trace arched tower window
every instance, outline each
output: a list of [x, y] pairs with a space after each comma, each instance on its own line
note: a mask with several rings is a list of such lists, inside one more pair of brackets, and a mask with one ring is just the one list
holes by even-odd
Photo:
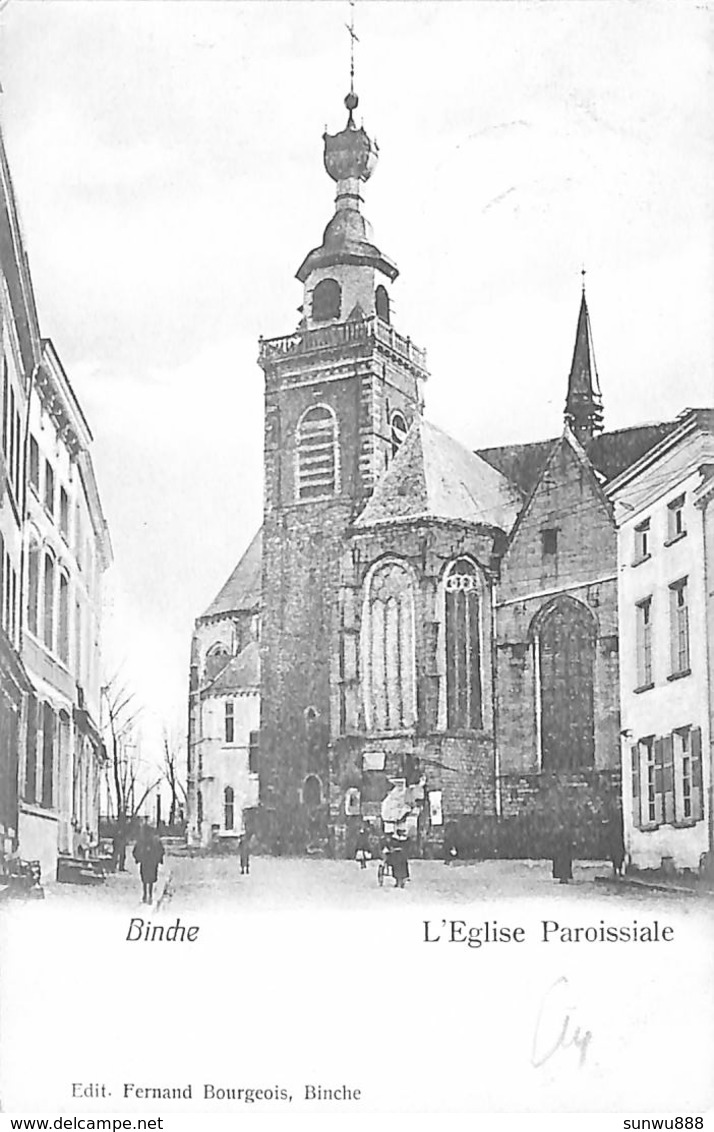
[[304, 805], [310, 809], [318, 808], [322, 801], [322, 786], [319, 777], [313, 774], [306, 777], [303, 784], [302, 795]]
[[323, 279], [315, 286], [312, 296], [312, 317], [314, 321], [325, 321], [333, 319], [339, 319], [341, 308], [341, 288], [335, 279]]
[[390, 300], [386, 288], [381, 284], [377, 286], [375, 293], [375, 304], [377, 316], [384, 322], [389, 324], [391, 320]]
[[332, 409], [325, 405], [317, 405], [304, 413], [298, 425], [297, 434], [297, 497], [301, 500], [323, 497], [336, 494], [339, 489], [339, 454], [336, 419]]
[[444, 579], [445, 599], [446, 699], [446, 726], [450, 729], [480, 729], [483, 724], [482, 701], [480, 580], [478, 569], [472, 561], [461, 557], [449, 568]]
[[394, 457], [401, 446], [408, 430], [408, 426], [404, 415], [400, 411], [396, 410], [391, 414], [390, 421], [390, 436], [391, 456]]
[[227, 786], [224, 791], [224, 828], [227, 830], [234, 830], [235, 809], [234, 802], [234, 792], [232, 787]]
[[586, 607], [572, 598], [563, 596], [556, 599], [537, 616], [534, 635], [538, 682], [537, 686], [541, 760], [542, 769], [547, 772], [587, 769], [594, 765], [594, 681], [596, 626], [592, 615]]
[[368, 729], [378, 731], [399, 730], [412, 727], [416, 720], [415, 611], [414, 580], [406, 564], [391, 559], [378, 565], [369, 576], [366, 587], [361, 637], [364, 709]]

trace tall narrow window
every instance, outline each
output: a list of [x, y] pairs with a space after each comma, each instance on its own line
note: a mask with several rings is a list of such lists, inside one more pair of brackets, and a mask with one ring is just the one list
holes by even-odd
[[481, 638], [479, 589], [479, 577], [477, 567], [469, 559], [459, 559], [452, 566], [445, 577], [445, 615], [447, 727], [451, 729], [480, 729], [482, 725]]
[[43, 706], [43, 747], [42, 770], [42, 792], [41, 801], [43, 806], [49, 808], [53, 806], [54, 783], [55, 726], [55, 714], [51, 706], [45, 702]]
[[69, 581], [65, 574], [60, 574], [59, 587], [59, 611], [58, 634], [58, 649], [60, 657], [67, 665], [69, 661]]
[[636, 609], [637, 687], [643, 689], [651, 687], [653, 680], [652, 657], [652, 597], [650, 596], [637, 604]]
[[314, 289], [312, 296], [312, 316], [314, 321], [325, 321], [339, 318], [341, 309], [341, 288], [335, 279], [324, 279], [319, 282]]
[[645, 824], [659, 824], [660, 818], [660, 801], [658, 788], [655, 748], [655, 737], [648, 737], [640, 741], [641, 756], [643, 761], [643, 778], [645, 787], [643, 800], [644, 806], [643, 817]]
[[684, 513], [685, 496], [682, 495], [677, 498], [668, 504], [668, 543], [676, 541], [686, 533]]
[[37, 749], [38, 727], [38, 705], [34, 695], [29, 695], [27, 701], [27, 728], [24, 795], [27, 802], [32, 803], [36, 802], [37, 780]]
[[39, 582], [40, 560], [40, 550], [37, 544], [31, 543], [28, 553], [28, 585], [27, 608], [27, 622], [30, 632], [37, 636], [39, 619]]
[[670, 586], [670, 609], [671, 653], [672, 675], [683, 675], [689, 672], [690, 664], [688, 589], [686, 577]]
[[377, 316], [388, 325], [391, 321], [390, 302], [388, 292], [384, 286], [381, 284], [377, 286], [375, 293], [375, 305]]
[[0, 531], [0, 624], [4, 629], [6, 622], [5, 587], [5, 558], [4, 539]]
[[646, 519], [635, 527], [634, 562], [635, 564], [648, 558], [650, 553], [650, 520]]
[[30, 439], [29, 462], [29, 478], [31, 487], [39, 494], [40, 488], [40, 460], [38, 443], [35, 437], [31, 435]]
[[3, 452], [7, 457], [8, 449], [8, 421], [9, 399], [9, 383], [7, 361], [3, 356], [3, 393], [2, 416], [2, 442]]
[[54, 646], [54, 561], [50, 555], [46, 553], [44, 562], [43, 609], [43, 637], [45, 646], [51, 650]]
[[335, 494], [339, 490], [338, 479], [338, 447], [336, 419], [332, 410], [327, 405], [318, 405], [305, 412], [299, 423], [297, 431], [297, 496], [301, 500], [318, 498]]
[[544, 559], [553, 559], [557, 555], [558, 547], [558, 528], [548, 528], [541, 531], [542, 555]]
[[225, 701], [225, 707], [224, 724], [225, 742], [229, 744], [234, 744], [235, 726], [234, 705], [233, 701]]
[[55, 487], [54, 472], [50, 464], [47, 460], [45, 463], [45, 496], [44, 501], [45, 507], [50, 514], [54, 517], [54, 507]]
[[364, 707], [369, 730], [390, 731], [412, 728], [416, 720], [415, 621], [415, 597], [412, 576], [405, 564], [392, 560], [379, 564], [368, 580], [362, 623], [361, 642]]
[[66, 491], [64, 487], [60, 487], [60, 531], [65, 540], [69, 542], [69, 499]]
[[234, 830], [234, 791], [232, 787], [227, 786], [224, 791], [224, 828], [227, 830]]

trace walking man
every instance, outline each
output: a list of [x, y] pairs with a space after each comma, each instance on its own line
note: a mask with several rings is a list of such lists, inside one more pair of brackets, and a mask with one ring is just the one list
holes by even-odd
[[157, 880], [158, 870], [164, 859], [164, 851], [162, 843], [157, 833], [148, 824], [141, 827], [133, 852], [134, 860], [138, 863], [143, 887], [142, 903], [151, 904], [153, 899], [153, 889]]

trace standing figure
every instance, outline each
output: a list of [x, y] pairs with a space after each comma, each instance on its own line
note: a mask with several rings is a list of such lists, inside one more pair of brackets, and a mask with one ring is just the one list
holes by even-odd
[[359, 833], [356, 844], [356, 858], [360, 864], [360, 869], [367, 869], [367, 862], [370, 857], [370, 848], [369, 833], [366, 826], [362, 826]]
[[162, 843], [156, 832], [147, 825], [143, 825], [140, 830], [133, 852], [134, 859], [139, 865], [140, 872], [143, 888], [142, 903], [152, 904], [153, 888], [157, 878], [159, 865], [164, 861], [164, 851]]
[[404, 888], [406, 882], [410, 876], [407, 849], [407, 839], [405, 834], [395, 834], [389, 856], [393, 875], [395, 880], [395, 886], [399, 888]]
[[251, 834], [245, 831], [241, 836], [239, 842], [239, 855], [241, 871], [241, 875], [248, 875], [250, 871], [250, 844]]

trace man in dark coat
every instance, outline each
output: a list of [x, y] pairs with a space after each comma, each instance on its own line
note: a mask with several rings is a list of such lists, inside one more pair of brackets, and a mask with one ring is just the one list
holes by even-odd
[[152, 904], [153, 888], [157, 879], [159, 865], [163, 863], [164, 857], [164, 851], [162, 843], [157, 833], [147, 825], [143, 825], [140, 830], [133, 852], [134, 859], [139, 865], [143, 889], [142, 903]]
[[250, 871], [250, 842], [251, 836], [249, 832], [244, 832], [241, 836], [239, 842], [239, 855], [241, 871], [241, 875], [247, 875]]
[[396, 834], [393, 839], [392, 846], [390, 852], [389, 859], [395, 881], [395, 886], [399, 888], [404, 888], [406, 882], [410, 877], [407, 850], [407, 840], [405, 835]]

